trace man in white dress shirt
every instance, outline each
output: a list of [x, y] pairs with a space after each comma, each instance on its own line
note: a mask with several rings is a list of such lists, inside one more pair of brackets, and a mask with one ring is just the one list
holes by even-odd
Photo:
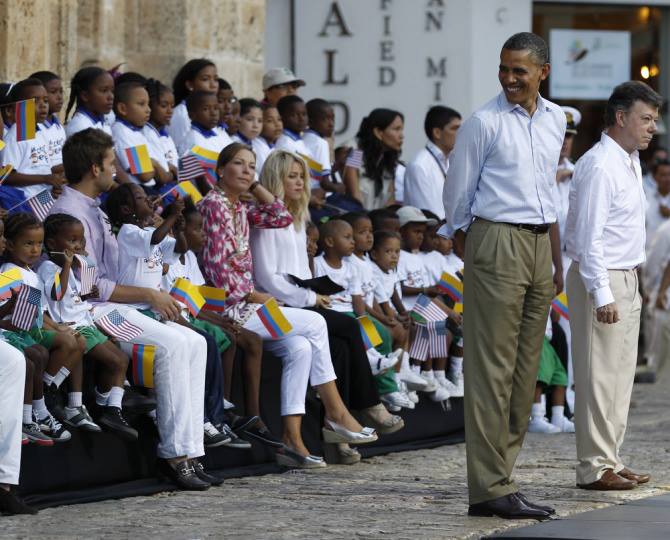
[[662, 98], [644, 83], [633, 81], [617, 86], [608, 100], [605, 117], [607, 127], [600, 140], [577, 162], [573, 175], [566, 234], [568, 256], [573, 260], [567, 278], [576, 391], [575, 420], [578, 463], [576, 473], [578, 486], [585, 489], [606, 490], [630, 489], [649, 480], [649, 475], [635, 473], [626, 468], [619, 453], [624, 437], [636, 365], [641, 306], [637, 269], [645, 260], [645, 197], [638, 151], [647, 148], [655, 132]]
[[553, 296], [562, 290], [563, 276], [554, 194], [557, 168], [566, 128], [566, 116], [560, 107], [538, 95], [540, 83], [549, 75], [548, 48], [543, 39], [533, 33], [519, 33], [509, 38], [502, 47], [498, 76], [503, 91], [472, 115], [460, 128], [452, 154], [444, 192], [447, 236], [453, 236], [456, 254], [462, 256], [465, 245], [464, 303], [468, 306], [464, 322], [464, 346], [469, 357], [465, 363], [465, 424], [470, 515], [546, 519], [554, 512], [552, 508], [530, 503], [512, 480], [512, 471], [527, 430], [550, 303]]
[[425, 117], [424, 128], [428, 140], [426, 145], [407, 166], [404, 178], [404, 204], [418, 208], [430, 210], [442, 220], [445, 216], [442, 196], [448, 168], [448, 157], [454, 146], [457, 131], [461, 124], [461, 115], [453, 109], [438, 105], [430, 108]]

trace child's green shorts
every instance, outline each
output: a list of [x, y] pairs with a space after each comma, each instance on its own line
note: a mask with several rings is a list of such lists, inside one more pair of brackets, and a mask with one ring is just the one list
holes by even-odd
[[539, 370], [537, 380], [542, 383], [548, 386], [563, 386], [567, 387], [568, 383], [568, 379], [566, 371], [557, 354], [545, 336], [543, 343], [540, 360]]
[[85, 353], [87, 353], [97, 346], [104, 343], [108, 341], [108, 337], [94, 326], [84, 326], [76, 329], [77, 333], [84, 338], [85, 342]]
[[50, 330], [45, 330], [41, 328], [35, 328], [28, 331], [5, 331], [4, 334], [6, 341], [16, 348], [23, 352], [26, 348], [36, 345], [41, 345], [48, 349], [52, 348], [57, 332]]
[[219, 352], [223, 353], [226, 350], [231, 346], [231, 341], [223, 330], [218, 326], [210, 322], [190, 317], [189, 318], [189, 323], [200, 330], [209, 334], [215, 339]]

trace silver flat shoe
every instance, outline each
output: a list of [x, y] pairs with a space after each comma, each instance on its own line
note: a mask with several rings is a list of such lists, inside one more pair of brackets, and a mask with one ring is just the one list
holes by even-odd
[[284, 467], [306, 469], [323, 468], [327, 466], [326, 462], [320, 457], [311, 455], [305, 456], [302, 455], [293, 449], [284, 445], [282, 448], [278, 449], [275, 456], [277, 464]]
[[348, 430], [344, 427], [326, 418], [324, 420], [325, 425], [322, 429], [323, 441], [329, 443], [343, 443], [362, 444], [374, 442], [378, 439], [376, 432], [373, 428], [365, 427], [359, 432], [353, 432]]

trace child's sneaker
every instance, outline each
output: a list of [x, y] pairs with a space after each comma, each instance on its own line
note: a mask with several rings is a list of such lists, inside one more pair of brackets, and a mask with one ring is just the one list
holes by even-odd
[[424, 380], [425, 384], [424, 389], [419, 389], [419, 391], [428, 392], [428, 393], [438, 391], [439, 386], [432, 371], [420, 371], [420, 377]]
[[105, 427], [108, 430], [116, 434], [120, 437], [127, 440], [134, 441], [138, 440], [138, 432], [128, 424], [122, 413], [121, 408], [110, 406], [105, 406], [100, 408], [100, 413], [97, 419], [100, 425]]
[[95, 423], [89, 414], [84, 404], [78, 407], [64, 407], [62, 421], [69, 427], [93, 433], [100, 433], [102, 430], [99, 425]]
[[54, 441], [43, 433], [42, 433], [38, 424], [34, 422], [30, 423], [23, 423], [22, 428], [22, 443], [23, 445], [23, 440], [27, 440], [29, 442], [34, 443], [40, 446], [54, 446]]
[[451, 396], [447, 389], [440, 385], [438, 385], [435, 391], [429, 393], [430, 399], [435, 402], [442, 402], [448, 400]]
[[557, 427], [561, 432], [566, 433], [575, 433], [575, 427], [573, 422], [564, 416], [562, 415], [558, 418], [552, 415], [551, 424]]
[[414, 408], [414, 403], [411, 402], [405, 395], [400, 392], [390, 392], [380, 396], [381, 401], [385, 404], [390, 411], [395, 412], [399, 411], [402, 408]]
[[414, 403], [414, 404], [418, 404], [419, 400], [419, 398], [418, 393], [414, 390], [409, 390], [407, 393], [408, 399]]
[[49, 411], [47, 417], [40, 419], [36, 419], [41, 431], [55, 442], [68, 442], [71, 438], [71, 434]]
[[464, 397], [464, 378], [462, 372], [449, 372], [446, 379], [451, 381], [455, 387], [454, 392], [451, 393], [453, 397]]
[[217, 427], [222, 433], [226, 435], [230, 440], [224, 443], [224, 445], [231, 448], [240, 449], [251, 449], [251, 443], [243, 439], [236, 434], [234, 432], [227, 424], [224, 423]]
[[458, 394], [458, 388], [449, 378], [445, 377], [437, 378], [438, 383], [445, 389], [450, 393], [450, 397], [463, 397], [462, 393]]
[[408, 392], [409, 392], [406, 385], [403, 381], [400, 381], [396, 384], [398, 384], [399, 391], [409, 404], [406, 408], [410, 409], [414, 409], [415, 408], [415, 404], [413, 400], [409, 397]]
[[389, 356], [385, 356], [381, 354], [373, 348], [367, 350], [367, 354], [372, 374], [375, 376], [386, 372], [394, 367], [398, 361], [397, 358]]
[[231, 437], [228, 435], [219, 431], [211, 422], [206, 422], [204, 425], [204, 446], [208, 448], [217, 447], [225, 444], [231, 442]]
[[545, 417], [541, 416], [532, 416], [529, 423], [528, 430], [529, 432], [534, 433], [555, 434], [561, 432], [561, 428], [558, 427], [549, 422]]

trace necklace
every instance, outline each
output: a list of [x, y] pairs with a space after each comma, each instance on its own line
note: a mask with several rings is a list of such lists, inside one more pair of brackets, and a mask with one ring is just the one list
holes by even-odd
[[240, 205], [231, 201], [225, 191], [217, 186], [216, 188], [219, 192], [224, 203], [230, 212], [233, 225], [233, 235], [232, 239], [236, 256], [244, 256], [249, 250], [249, 244], [247, 236], [245, 233], [243, 224], [240, 218], [242, 213], [243, 213]]

